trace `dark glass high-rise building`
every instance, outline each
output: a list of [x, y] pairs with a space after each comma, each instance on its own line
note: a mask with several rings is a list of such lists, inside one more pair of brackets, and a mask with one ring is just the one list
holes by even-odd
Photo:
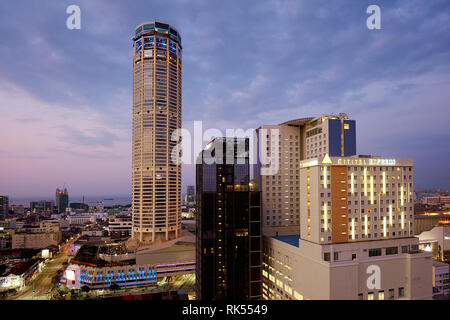
[[196, 294], [198, 300], [250, 300], [261, 299], [261, 201], [260, 194], [255, 183], [250, 181], [249, 152], [249, 138], [216, 138], [208, 144], [207, 148], [200, 153], [196, 168], [196, 259], [197, 263], [196, 276]]
[[65, 212], [65, 211], [69, 204], [69, 197], [68, 192], [66, 188], [62, 189], [58, 189], [57, 187], [56, 192], [56, 206], [59, 214], [60, 213]]
[[187, 206], [191, 207], [195, 206], [195, 186], [187, 186], [187, 193], [186, 202]]
[[6, 196], [0, 196], [0, 218], [6, 219], [8, 215], [9, 209], [9, 198]]

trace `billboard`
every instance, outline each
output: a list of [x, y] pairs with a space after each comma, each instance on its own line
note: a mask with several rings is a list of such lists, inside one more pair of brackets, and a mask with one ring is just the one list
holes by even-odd
[[41, 253], [41, 257], [45, 259], [48, 259], [50, 257], [49, 253], [49, 249], [43, 249]]
[[74, 270], [66, 269], [65, 272], [65, 278], [69, 281], [75, 281], [76, 277], [75, 272]]

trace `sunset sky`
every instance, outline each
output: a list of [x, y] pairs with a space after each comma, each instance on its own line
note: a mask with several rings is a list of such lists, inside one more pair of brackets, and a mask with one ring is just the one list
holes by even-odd
[[[264, 124], [276, 124], [292, 119], [328, 113], [346, 113], [357, 122], [357, 153], [415, 159], [415, 188], [450, 188], [450, 0], [371, 1], [355, 0], [218, 1], [214, 0], [72, 1], [1, 1], [0, 6], [0, 177], [0, 195], [53, 197], [56, 188], [65, 184], [72, 195], [129, 195], [131, 190], [132, 41], [135, 25], [156, 19], [168, 22], [180, 31], [183, 45], [183, 126], [191, 129], [193, 121], [203, 120], [203, 129], [256, 128]], [[381, 30], [368, 30], [366, 9], [371, 3], [381, 6]], [[81, 7], [81, 30], [68, 30], [66, 9], [71, 3]], [[193, 166], [184, 166], [183, 185], [195, 183]]]

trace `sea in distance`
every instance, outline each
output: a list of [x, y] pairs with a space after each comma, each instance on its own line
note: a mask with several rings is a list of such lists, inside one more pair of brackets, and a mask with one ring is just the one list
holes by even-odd
[[[102, 205], [105, 207], [110, 207], [120, 205], [124, 206], [131, 204], [131, 196], [118, 195], [120, 196], [84, 196], [84, 203], [90, 206]], [[55, 198], [45, 197], [10, 197], [9, 201], [9, 205], [22, 205], [25, 207], [30, 207], [30, 202], [43, 200], [48, 201], [55, 201]], [[71, 196], [69, 193], [69, 203], [83, 203], [83, 196]]]

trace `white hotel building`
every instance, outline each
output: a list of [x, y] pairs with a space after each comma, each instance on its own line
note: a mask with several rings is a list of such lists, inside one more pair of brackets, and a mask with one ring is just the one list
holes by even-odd
[[258, 145], [258, 163], [263, 163], [263, 155], [273, 160], [272, 166], [276, 163], [276, 172], [267, 175], [261, 174], [262, 166], [255, 166], [257, 182], [261, 188], [263, 225], [264, 233], [274, 235], [278, 234], [283, 235], [298, 231], [300, 220], [300, 211], [299, 188], [300, 184], [299, 171], [299, 164], [301, 160], [310, 159], [318, 157], [322, 158], [326, 154], [334, 156], [352, 156], [356, 154], [356, 121], [349, 119], [348, 115], [342, 113], [337, 115], [323, 114], [318, 116], [291, 120], [278, 125], [264, 125], [257, 129]]
[[372, 156], [332, 157], [325, 157], [305, 160], [300, 162], [300, 226], [299, 235], [272, 237], [264, 237], [263, 276], [263, 298], [268, 299], [363, 299], [374, 300], [397, 299], [432, 299], [432, 279], [431, 254], [418, 250], [419, 239], [414, 237], [414, 228], [413, 205], [414, 201], [413, 184], [413, 161], [409, 159], [384, 159]]

